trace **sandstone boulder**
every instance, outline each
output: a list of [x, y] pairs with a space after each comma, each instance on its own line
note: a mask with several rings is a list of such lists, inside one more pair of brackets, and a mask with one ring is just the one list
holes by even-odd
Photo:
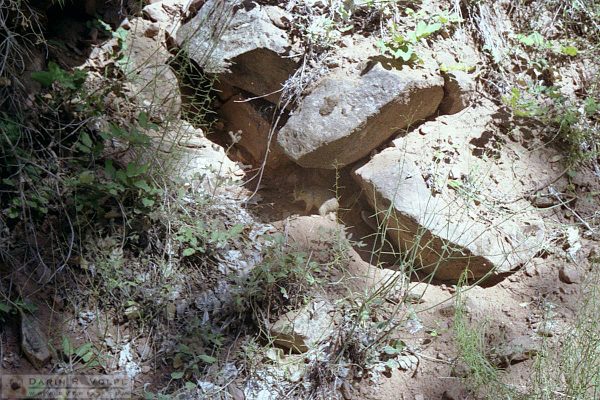
[[311, 93], [307, 95], [278, 134], [278, 141], [290, 158], [303, 167], [332, 169], [350, 164], [364, 157], [398, 131], [406, 128], [416, 121], [421, 120], [433, 114], [437, 109], [443, 95], [443, 79], [424, 70], [405, 68], [401, 70], [392, 69], [387, 70], [378, 63], [362, 76], [352, 76], [340, 71], [324, 78]]
[[177, 31], [177, 45], [189, 51], [189, 56], [209, 74], [217, 74], [220, 80], [258, 96], [264, 96], [269, 101], [277, 103], [283, 84], [296, 69], [296, 62], [288, 56], [290, 45], [286, 31], [276, 26], [269, 15], [268, 7], [249, 2], [241, 5], [235, 0], [208, 0], [196, 16]]
[[401, 250], [415, 254], [415, 260], [428, 273], [432, 273], [440, 280], [456, 281], [463, 271], [469, 269], [469, 278], [479, 278], [493, 271], [505, 273], [534, 255], [540, 243], [534, 239], [537, 230], [533, 232], [534, 240], [525, 234], [526, 227], [518, 221], [508, 218], [491, 224], [485, 213], [480, 213], [443, 194], [434, 197], [415, 162], [415, 157], [401, 148], [395, 147], [384, 150], [356, 172], [357, 179], [365, 191], [370, 204], [388, 223], [387, 233]]

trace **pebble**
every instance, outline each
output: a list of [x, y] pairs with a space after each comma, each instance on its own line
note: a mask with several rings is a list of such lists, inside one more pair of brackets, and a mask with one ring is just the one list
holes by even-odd
[[580, 277], [578, 273], [574, 267], [572, 266], [571, 266], [564, 265], [559, 268], [559, 279], [563, 282], [567, 284], [571, 284], [580, 282]]

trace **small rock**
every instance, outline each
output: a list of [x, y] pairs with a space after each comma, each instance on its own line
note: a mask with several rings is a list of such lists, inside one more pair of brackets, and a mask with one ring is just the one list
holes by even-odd
[[270, 400], [275, 398], [273, 393], [266, 389], [261, 389], [256, 396], [256, 400]]
[[439, 308], [439, 312], [442, 316], [447, 317], [451, 317], [455, 315], [456, 309], [455, 304], [452, 302], [446, 302]]
[[347, 382], [343, 382], [340, 390], [344, 400], [350, 400], [354, 398], [352, 394], [353, 392], [352, 386]]
[[461, 388], [457, 387], [453, 387], [449, 389], [448, 389], [443, 393], [442, 398], [444, 400], [462, 400], [467, 398], [466, 395], [467, 395]]
[[175, 320], [176, 312], [176, 308], [175, 304], [171, 303], [168, 303], [165, 309], [166, 317], [168, 321], [173, 321]]
[[465, 364], [461, 362], [452, 368], [450, 376], [451, 375], [452, 377], [463, 378], [467, 377], [470, 373], [471, 372], [469, 367]]
[[126, 18], [120, 23], [119, 27], [124, 29], [126, 30], [130, 30], [131, 28], [131, 24], [128, 18]]
[[147, 340], [143, 340], [145, 341], [137, 346], [137, 351], [141, 360], [143, 361], [147, 359], [149, 357], [151, 350]]
[[571, 284], [580, 282], [580, 276], [578, 272], [574, 266], [570, 265], [562, 265], [559, 269], [559, 278], [563, 283]]
[[531, 202], [534, 207], [541, 208], [547, 208], [551, 207], [556, 204], [556, 200], [553, 196], [542, 194], [537, 194], [531, 198]]
[[37, 320], [32, 316], [23, 312], [20, 313], [21, 319], [21, 348], [23, 352], [32, 365], [38, 370], [42, 367], [50, 360], [51, 356], [47, 343], [47, 338], [39, 325]]
[[333, 322], [329, 314], [331, 307], [326, 301], [316, 301], [299, 310], [294, 310], [287, 313], [280, 317], [271, 327], [271, 334], [274, 338], [274, 344], [283, 348], [302, 353], [308, 351], [309, 347], [316, 345], [328, 337]]
[[409, 370], [413, 369], [415, 367], [419, 364], [419, 358], [415, 356], [410, 354], [408, 355], [404, 355], [399, 357], [398, 360], [399, 368], [406, 371]]
[[549, 159], [550, 163], [555, 163], [563, 159], [563, 156], [558, 154], [553, 156]]
[[243, 390], [236, 385], [237, 384], [231, 383], [227, 388], [228, 393], [229, 393], [233, 400], [245, 400], [245, 395]]
[[539, 345], [534, 339], [527, 335], [519, 336], [500, 346], [496, 349], [496, 353], [494, 359], [495, 364], [502, 367], [506, 367], [512, 364], [526, 360], [537, 354], [539, 350]]
[[285, 29], [289, 28], [291, 19], [293, 21], [293, 17], [283, 9], [279, 7], [275, 6], [266, 6], [265, 10], [269, 18], [273, 24], [277, 27], [281, 29]]
[[544, 321], [538, 326], [537, 330], [537, 334], [544, 337], [553, 337], [556, 330], [556, 322], [549, 320], [546, 321]]
[[109, 336], [108, 336], [104, 338], [105, 343], [109, 348], [114, 349], [112, 348], [116, 347], [116, 344], [113, 338]]
[[426, 302], [423, 298], [423, 294], [417, 293], [410, 291], [406, 293], [405, 298], [405, 302], [411, 304], [420, 304]]
[[532, 261], [526, 264], [524, 269], [524, 273], [526, 276], [531, 277], [538, 275], [537, 265], [535, 261], [533, 259]]
[[125, 317], [129, 320], [139, 319], [141, 316], [141, 312], [139, 307], [136, 303], [132, 303], [134, 304], [130, 304], [125, 310], [124, 313]]
[[145, 31], [144, 32], [144, 36], [145, 36], [149, 38], [154, 38], [159, 34], [160, 30], [160, 25], [157, 23], [152, 23], [147, 26]]
[[286, 377], [290, 382], [295, 383], [299, 382], [302, 379], [306, 372], [306, 365], [302, 363], [297, 363], [293, 364], [289, 364], [285, 369], [286, 369]]
[[423, 394], [419, 394], [415, 395], [415, 400], [425, 400], [425, 398]]

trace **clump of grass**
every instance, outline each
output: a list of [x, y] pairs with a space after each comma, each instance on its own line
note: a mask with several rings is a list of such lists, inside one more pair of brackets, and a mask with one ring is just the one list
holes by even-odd
[[468, 386], [475, 392], [483, 392], [491, 399], [513, 399], [516, 393], [510, 388], [501, 382], [501, 371], [490, 362], [487, 357], [485, 333], [485, 321], [479, 325], [473, 326], [467, 319], [463, 294], [463, 286], [466, 281], [466, 272], [459, 283], [455, 299], [455, 312], [453, 328], [455, 341], [457, 348], [460, 362], [466, 367], [466, 373], [465, 380]]
[[600, 394], [600, 323], [597, 316], [600, 309], [600, 274], [595, 263], [589, 273], [581, 295], [580, 307], [570, 329], [565, 332], [560, 344], [545, 343], [543, 351], [538, 357], [535, 367], [534, 384], [529, 398], [546, 400], [555, 399], [575, 399], [590, 400], [599, 398]]

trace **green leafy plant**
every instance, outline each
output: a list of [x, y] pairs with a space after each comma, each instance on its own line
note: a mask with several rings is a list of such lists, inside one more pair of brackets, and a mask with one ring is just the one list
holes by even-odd
[[171, 373], [171, 378], [175, 380], [179, 380], [185, 377], [199, 376], [201, 373], [201, 369], [205, 366], [215, 364], [218, 360], [214, 357], [206, 354], [199, 349], [196, 349], [192, 346], [183, 344], [179, 344], [173, 360], [173, 367], [177, 370]]
[[594, 119], [600, 108], [596, 100], [591, 95], [579, 103], [575, 102], [561, 94], [559, 87], [537, 85], [527, 89], [512, 88], [509, 95], [503, 96], [504, 103], [509, 106], [513, 113], [518, 117], [537, 118], [544, 123], [556, 128], [554, 137], [566, 144], [569, 162], [572, 166], [596, 158], [600, 152], [598, 145], [600, 138], [594, 126]]
[[198, 253], [204, 253], [210, 248], [219, 249], [223, 248], [232, 240], [239, 236], [245, 227], [241, 224], [237, 224], [227, 229], [221, 228], [214, 223], [206, 223], [203, 221], [198, 221], [193, 225], [186, 225], [181, 227], [175, 238], [183, 246], [182, 257], [188, 257]]
[[96, 366], [100, 366], [101, 354], [97, 351], [92, 343], [86, 343], [78, 347], [74, 346], [68, 337], [63, 336], [61, 346], [62, 354], [70, 365], [79, 362], [83, 363], [85, 368], [91, 368]]
[[410, 30], [406, 30], [399, 24], [393, 21], [389, 22], [389, 38], [380, 40], [376, 43], [384, 55], [388, 55], [405, 63], [414, 63], [419, 61], [419, 58], [415, 51], [414, 47], [418, 42], [431, 36], [439, 32], [449, 25], [461, 21], [458, 15], [445, 12], [433, 15], [428, 15], [421, 10], [417, 12], [410, 8], [406, 8], [405, 13], [414, 20], [414, 28]]
[[287, 306], [295, 307], [301, 302], [309, 287], [317, 284], [322, 280], [318, 277], [321, 272], [321, 266], [317, 262], [310, 259], [306, 253], [294, 250], [287, 245], [283, 236], [277, 235], [270, 239], [270, 244], [262, 262], [254, 268], [246, 279], [240, 283], [241, 288], [236, 297], [235, 302], [241, 312], [248, 310], [256, 311], [255, 319], [260, 324], [264, 323], [263, 314], [273, 316], [288, 311]]
[[579, 50], [575, 46], [568, 44], [561, 44], [560, 42], [552, 40], [547, 40], [538, 32], [533, 32], [527, 35], [522, 34], [518, 34], [516, 37], [519, 42], [527, 46], [540, 49], [549, 50], [553, 51], [555, 53], [573, 57], [577, 56], [579, 54]]
[[72, 72], [68, 72], [59, 67], [56, 63], [50, 62], [48, 66], [48, 71], [34, 72], [30, 73], [32, 78], [40, 83], [45, 87], [49, 87], [56, 83], [62, 87], [67, 89], [76, 90], [80, 89], [86, 79], [87, 73], [82, 70], [76, 70]]

